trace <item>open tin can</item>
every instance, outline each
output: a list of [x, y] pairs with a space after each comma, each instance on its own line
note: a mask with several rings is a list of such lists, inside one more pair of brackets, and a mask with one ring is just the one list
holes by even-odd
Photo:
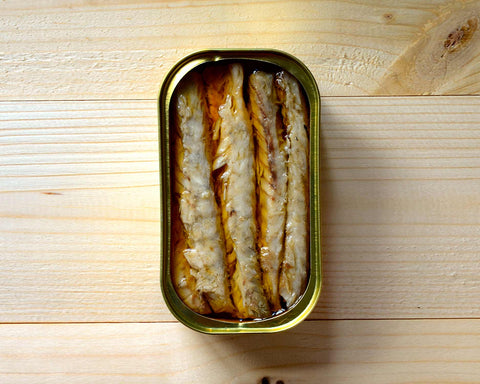
[[[313, 309], [320, 294], [322, 277], [321, 270], [320, 225], [320, 147], [319, 143], [320, 129], [320, 96], [314, 77], [304, 64], [289, 54], [275, 50], [225, 50], [200, 51], [184, 58], [169, 71], [161, 87], [159, 98], [159, 145], [160, 157], [162, 217], [161, 230], [161, 274], [160, 279], [162, 292], [166, 303], [172, 313], [180, 322], [197, 331], [212, 334], [257, 333], [271, 333], [288, 329], [300, 323]], [[286, 71], [296, 79], [303, 89], [304, 96], [308, 104], [309, 130], [309, 156], [308, 160], [309, 168], [308, 221], [308, 270], [307, 283], [302, 295], [291, 307], [274, 315], [259, 319], [239, 320], [208, 315], [198, 313], [188, 307], [177, 294], [172, 273], [173, 252], [172, 247], [172, 222], [172, 208], [174, 200], [172, 189], [174, 159], [172, 159], [172, 135], [174, 123], [173, 112], [175, 90], [182, 80], [192, 72], [201, 72], [205, 67], [232, 63], [239, 63], [250, 70]]]

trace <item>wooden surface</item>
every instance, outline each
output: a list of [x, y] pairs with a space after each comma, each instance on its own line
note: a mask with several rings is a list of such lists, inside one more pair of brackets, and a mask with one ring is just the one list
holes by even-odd
[[479, 1], [457, 0], [328, 0], [312, 1], [270, 0], [254, 2], [249, 0], [227, 1], [214, 0], [166, 1], [108, 0], [104, 1], [40, 0], [17, 1], [5, 0], [0, 3], [1, 31], [0, 38], [0, 56], [2, 80], [0, 99], [40, 100], [138, 98], [150, 99], [156, 96], [163, 77], [173, 64], [187, 54], [200, 49], [223, 48], [274, 48], [287, 51], [301, 59], [313, 71], [323, 95], [408, 94], [476, 94], [480, 92], [480, 44], [478, 28], [480, 5]]
[[57, 324], [20, 324], [0, 326], [0, 332], [5, 350], [1, 352], [2, 362], [9, 369], [3, 369], [2, 382], [29, 383], [36, 382], [101, 383], [105, 382], [172, 383], [193, 382], [247, 384], [258, 383], [266, 376], [270, 383], [331, 383], [355, 384], [365, 382], [374, 384], [421, 383], [478, 383], [478, 357], [480, 353], [480, 320], [388, 320], [338, 321], [306, 321], [293, 331], [282, 334], [264, 335], [210, 336], [194, 332], [177, 323]]
[[[475, 383], [480, 379], [480, 102], [480, 30], [480, 1], [302, 1], [228, 2], [40, 1], [0, 1], [0, 77], [0, 383], [185, 383], [258, 383], [266, 376], [271, 383]], [[208, 336], [195, 333], [175, 321], [162, 301], [159, 285], [160, 213], [156, 98], [163, 76], [176, 61], [194, 50], [214, 47], [265, 47], [283, 49], [299, 57], [313, 71], [322, 95], [322, 208], [324, 284], [321, 297], [312, 315], [296, 329], [275, 335]]]

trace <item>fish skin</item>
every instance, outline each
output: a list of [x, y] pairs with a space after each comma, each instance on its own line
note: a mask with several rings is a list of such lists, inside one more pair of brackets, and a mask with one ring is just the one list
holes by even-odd
[[258, 238], [258, 245], [260, 252], [260, 262], [262, 270], [262, 279], [266, 295], [273, 311], [281, 310], [279, 291], [279, 279], [280, 267], [284, 257], [284, 239], [286, 215], [286, 197], [287, 181], [286, 156], [282, 134], [281, 122], [278, 115], [279, 110], [276, 98], [273, 74], [260, 71], [256, 71], [250, 75], [248, 89], [250, 114], [253, 126], [256, 146], [255, 159], [258, 204], [257, 205], [257, 220], [259, 229]]
[[287, 166], [288, 179], [287, 190], [287, 213], [285, 237], [285, 255], [281, 270], [279, 290], [288, 307], [292, 306], [298, 299], [305, 289], [307, 280], [309, 257], [309, 231], [308, 227], [309, 217], [308, 207], [309, 185], [309, 168], [308, 109], [299, 84], [295, 78], [283, 70], [276, 75], [275, 82], [278, 97], [281, 103], [281, 110], [284, 124], [286, 128]]
[[208, 124], [206, 118], [206, 108], [204, 86], [200, 75], [194, 73], [181, 84], [175, 103], [175, 119], [181, 143], [175, 150], [182, 155], [177, 157], [177, 165], [175, 169], [175, 191], [178, 196], [179, 212], [184, 231], [186, 247], [183, 251], [183, 255], [191, 268], [191, 275], [195, 278], [196, 290], [204, 296], [215, 313], [233, 313], [235, 309], [231, 301], [226, 268], [224, 238], [219, 213], [219, 209], [215, 200], [211, 175], [211, 165], [206, 145], [206, 137], [208, 133]]
[[206, 81], [211, 123], [214, 128], [212, 133], [217, 139], [214, 145], [216, 151], [212, 169], [218, 173], [216, 178], [224, 228], [227, 245], [229, 269], [231, 273], [232, 296], [239, 318], [264, 318], [270, 316], [270, 309], [261, 284], [259, 257], [256, 251], [255, 190], [254, 151], [252, 129], [247, 109], [243, 97], [243, 67], [239, 64], [232, 64], [226, 67], [215, 67], [203, 74]]

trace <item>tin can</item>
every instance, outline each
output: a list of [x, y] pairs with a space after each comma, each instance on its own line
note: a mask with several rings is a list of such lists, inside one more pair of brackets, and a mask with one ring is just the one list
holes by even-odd
[[[320, 96], [314, 77], [304, 64], [289, 54], [276, 50], [235, 50], [226, 49], [200, 51], [183, 58], [169, 71], [161, 87], [158, 104], [159, 114], [159, 143], [161, 183], [160, 196], [162, 202], [160, 283], [164, 299], [172, 314], [183, 324], [199, 332], [211, 334], [259, 333], [271, 333], [286, 330], [298, 324], [307, 317], [314, 307], [320, 294], [322, 278], [321, 266], [320, 221]], [[310, 123], [309, 144], [310, 187], [309, 200], [309, 273], [308, 282], [303, 294], [296, 304], [282, 313], [264, 319], [244, 321], [218, 318], [198, 314], [185, 305], [176, 292], [173, 281], [171, 269], [172, 257], [172, 205], [171, 180], [172, 162], [170, 158], [170, 135], [173, 122], [171, 116], [171, 104], [175, 89], [182, 79], [190, 72], [200, 67], [219, 62], [223, 63], [238, 62], [253, 68], [274, 68], [287, 71], [296, 78], [303, 88], [309, 107], [309, 119]]]

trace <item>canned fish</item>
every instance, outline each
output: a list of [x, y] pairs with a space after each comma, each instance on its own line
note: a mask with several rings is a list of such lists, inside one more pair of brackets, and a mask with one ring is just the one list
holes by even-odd
[[159, 99], [159, 121], [162, 216], [162, 236], [161, 287], [165, 301], [174, 316], [185, 325], [200, 332], [216, 334], [264, 332], [276, 332], [290, 328], [304, 319], [314, 307], [320, 293], [321, 281], [319, 166], [320, 97], [314, 78], [308, 69], [291, 55], [276, 50], [212, 50], [194, 53], [177, 63], [167, 75], [161, 88]]

